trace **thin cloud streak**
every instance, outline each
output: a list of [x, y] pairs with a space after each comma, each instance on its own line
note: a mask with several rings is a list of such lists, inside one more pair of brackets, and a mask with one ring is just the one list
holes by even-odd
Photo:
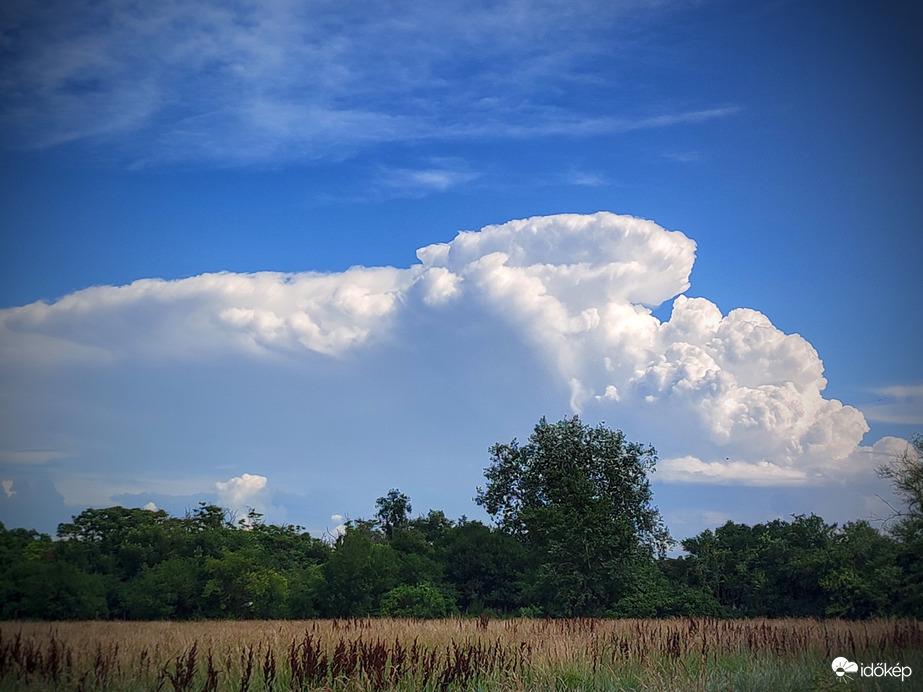
[[909, 386], [911, 385], [897, 385], [874, 389], [872, 391], [880, 396], [893, 398], [901, 400], [923, 400], [923, 385]]

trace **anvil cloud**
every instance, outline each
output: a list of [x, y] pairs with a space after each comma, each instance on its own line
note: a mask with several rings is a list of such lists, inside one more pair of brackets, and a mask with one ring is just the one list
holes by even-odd
[[[428, 342], [417, 330], [449, 330], [467, 324], [492, 323], [542, 364], [548, 385], [567, 392], [572, 413], [588, 412], [659, 442], [665, 481], [775, 485], [824, 483], [854, 471], [867, 424], [859, 410], [824, 397], [823, 363], [814, 348], [798, 334], [785, 334], [756, 309], [738, 308], [725, 315], [705, 297], [686, 297], [697, 246], [689, 237], [640, 218], [604, 213], [529, 218], [460, 233], [451, 241], [418, 249], [419, 262], [408, 268], [358, 266], [339, 273], [217, 273], [170, 281], [146, 279], [123, 286], [101, 286], [79, 291], [52, 303], [41, 302], [0, 311], [0, 337], [4, 379], [22, 388], [9, 396], [29, 399], [34, 383], [22, 374], [48, 369], [64, 374], [87, 369], [167, 367], [234, 356], [242, 377], [268, 359], [285, 369], [308, 359], [343, 381], [332, 389], [347, 402], [361, 362], [375, 362], [383, 350], [393, 352]], [[5, 460], [13, 461], [20, 450], [53, 448], [47, 438], [54, 433], [55, 384], [45, 379], [41, 408], [48, 425], [4, 426]], [[471, 373], [452, 372], [452, 355], [432, 346], [419, 356], [422, 369], [463, 379]], [[389, 387], [382, 373], [362, 367], [364, 389]], [[98, 418], [85, 438], [105, 436], [110, 423]], [[661, 322], [651, 310], [673, 300], [670, 318]], [[97, 392], [87, 406], [111, 407], [104, 392]], [[56, 450], [62, 474], [66, 471], [70, 450]], [[196, 397], [192, 385], [176, 397]]]

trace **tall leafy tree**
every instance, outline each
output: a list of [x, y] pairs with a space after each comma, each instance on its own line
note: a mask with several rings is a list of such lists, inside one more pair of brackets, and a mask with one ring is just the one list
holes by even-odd
[[908, 448], [889, 463], [878, 469], [880, 476], [890, 479], [894, 490], [905, 506], [894, 509], [891, 526], [891, 533], [899, 543], [897, 563], [902, 568], [903, 576], [899, 599], [899, 611], [905, 614], [923, 618], [923, 435], [915, 433]]
[[911, 443], [903, 453], [895, 457], [890, 463], [878, 467], [879, 476], [890, 480], [894, 491], [905, 505], [904, 509], [894, 509], [895, 517], [903, 523], [914, 523], [923, 522], [923, 434], [914, 434]]
[[386, 496], [378, 498], [376, 502], [377, 511], [376, 516], [377, 522], [389, 539], [393, 536], [394, 532], [407, 526], [412, 509], [409, 497], [397, 489], [391, 489]]
[[527, 444], [496, 444], [490, 449], [491, 463], [485, 471], [486, 489], [478, 489], [476, 500], [495, 518], [502, 530], [518, 538], [530, 551], [537, 565], [532, 596], [552, 615], [602, 614], [611, 608], [630, 588], [641, 564], [649, 563], [655, 554], [663, 554], [671, 541], [658, 510], [652, 505], [652, 494], [647, 475], [655, 468], [656, 452], [652, 447], [627, 441], [624, 434], [601, 425], [591, 427], [576, 417], [551, 424], [544, 417], [536, 426]]

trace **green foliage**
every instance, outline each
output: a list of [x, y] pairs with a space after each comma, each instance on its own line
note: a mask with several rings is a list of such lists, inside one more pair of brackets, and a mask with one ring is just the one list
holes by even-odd
[[548, 614], [573, 616], [603, 613], [631, 588], [635, 572], [656, 553], [663, 554], [670, 541], [658, 511], [652, 505], [652, 496], [647, 476], [657, 462], [655, 449], [626, 441], [623, 432], [585, 425], [576, 417], [551, 424], [542, 418], [525, 446], [515, 441], [491, 447], [491, 464], [486, 470], [487, 488], [478, 490], [477, 501], [496, 519], [502, 529], [520, 540], [534, 556], [536, 566], [528, 598], [542, 604]]
[[522, 604], [522, 581], [527, 565], [527, 553], [521, 543], [505, 533], [492, 529], [479, 522], [473, 521], [459, 524], [446, 532], [436, 545], [447, 579], [454, 586], [458, 606], [466, 613], [477, 615], [486, 609], [495, 612], [512, 612]]
[[371, 615], [379, 609], [382, 595], [398, 584], [399, 559], [395, 551], [388, 545], [376, 541], [374, 533], [365, 525], [352, 525], [347, 527], [346, 533], [338, 539], [330, 559], [322, 566], [326, 586], [322, 611], [324, 615], [335, 617], [357, 617]]
[[409, 516], [412, 510], [409, 497], [395, 489], [391, 489], [386, 496], [378, 498], [376, 502], [377, 511], [376, 520], [388, 538], [392, 537], [395, 531], [406, 527], [409, 522]]
[[893, 597], [900, 585], [901, 571], [896, 562], [898, 547], [895, 542], [877, 531], [865, 521], [847, 523], [834, 537], [831, 549], [831, 567], [821, 581], [822, 586], [830, 597], [825, 614], [844, 618], [864, 618], [893, 613]]
[[252, 525], [246, 535], [247, 543], [256, 545], [265, 564], [277, 570], [285, 571], [325, 562], [329, 557], [331, 550], [330, 546], [319, 539], [312, 536], [301, 527], [292, 525], [281, 526], [264, 524], [260, 522]]
[[878, 472], [881, 477], [889, 479], [895, 492], [906, 506], [903, 510], [895, 510], [895, 516], [902, 520], [918, 520], [923, 519], [923, 435], [915, 433], [912, 437], [910, 446], [901, 454], [888, 463], [879, 467]]
[[899, 509], [894, 507], [894, 515], [891, 519], [891, 534], [898, 542], [896, 554], [896, 564], [900, 568], [902, 577], [896, 598], [898, 612], [923, 619], [923, 435], [916, 434], [912, 437], [910, 446], [890, 463], [879, 468], [879, 475], [891, 480], [893, 489], [905, 506]]
[[414, 584], [420, 582], [429, 582], [438, 583], [442, 581], [443, 568], [436, 558], [436, 552], [434, 546], [426, 540], [422, 534], [412, 530], [403, 530], [395, 532], [388, 545], [395, 551], [398, 562], [397, 578], [399, 583], [406, 584]]
[[388, 617], [439, 618], [450, 616], [456, 612], [455, 604], [434, 586], [426, 581], [415, 585], [402, 584], [388, 591], [382, 598], [380, 614]]
[[696, 537], [683, 541], [683, 548], [691, 554], [685, 565], [689, 584], [702, 588], [732, 613], [744, 616], [773, 615], [787, 613], [808, 616], [824, 616], [826, 600], [822, 580], [828, 569], [829, 553], [835, 526], [827, 526], [816, 514], [809, 517], [799, 516], [791, 523], [778, 520], [752, 527], [728, 522], [714, 532], [706, 531]]
[[286, 617], [296, 619], [309, 619], [317, 617], [320, 613], [321, 607], [320, 603], [327, 588], [323, 570], [319, 564], [309, 564], [301, 567], [294, 568], [285, 572], [289, 587], [288, 610]]
[[159, 563], [152, 567], [145, 567], [125, 588], [125, 606], [131, 617], [144, 620], [179, 620], [192, 618], [201, 614], [200, 604], [201, 586], [204, 576], [201, 561], [190, 558], [173, 557]]
[[7, 568], [0, 570], [0, 588], [9, 617], [61, 618], [110, 616], [133, 619], [183, 619], [209, 617], [265, 618], [314, 616], [322, 577], [318, 565], [329, 557], [330, 547], [297, 527], [266, 525], [255, 512], [237, 527], [226, 510], [202, 503], [182, 519], [169, 518], [165, 512], [117, 507], [87, 510], [59, 528], [60, 542], [22, 529], [7, 531], [0, 526], [0, 554], [6, 557]]
[[58, 528], [58, 542], [38, 532], [0, 526], [0, 619], [137, 619], [362, 617], [377, 614], [405, 617], [444, 617], [450, 614], [550, 616], [599, 615], [639, 618], [717, 616], [819, 617], [858, 618], [923, 616], [923, 521], [920, 480], [923, 437], [914, 436], [912, 448], [879, 471], [892, 480], [903, 503], [886, 534], [861, 521], [838, 527], [813, 514], [748, 526], [731, 522], [682, 541], [687, 556], [655, 559], [669, 541], [646, 479], [656, 460], [654, 449], [627, 442], [622, 432], [582, 424], [577, 417], [552, 424], [543, 419], [525, 444], [493, 445], [485, 490], [478, 489], [478, 500], [497, 520], [497, 527], [462, 518], [453, 523], [438, 509], [412, 519], [410, 498], [394, 488], [378, 500], [375, 519], [353, 521], [332, 545], [313, 537], [300, 526], [266, 524], [256, 511], [237, 523], [225, 509], [202, 503], [179, 519], [162, 512], [118, 507], [86, 510]]
[[105, 591], [102, 578], [98, 575], [87, 574], [71, 564], [55, 560], [48, 561], [24, 560], [5, 569], [0, 577], [0, 619], [90, 620], [108, 617]]
[[41, 534], [34, 530], [28, 530], [21, 528], [15, 528], [8, 531], [0, 521], [0, 565], [10, 565], [24, 559], [29, 561], [53, 558], [53, 544], [50, 537], [45, 534]]
[[630, 591], [623, 596], [607, 614], [612, 616], [643, 619], [647, 618], [719, 616], [723, 615], [723, 608], [713, 597], [701, 590], [668, 578], [665, 574], [661, 564], [655, 565], [645, 565], [638, 573]]
[[428, 543], [434, 543], [447, 534], [454, 526], [454, 522], [447, 518], [444, 512], [440, 510], [430, 510], [427, 515], [418, 517], [410, 521], [410, 528], [415, 532], [422, 536]]
[[62, 541], [60, 551], [70, 562], [89, 572], [111, 574], [122, 580], [129, 580], [145, 566], [151, 566], [165, 557], [168, 542], [165, 526], [169, 516], [163, 511], [153, 512], [141, 509], [128, 509], [121, 507], [110, 507], [103, 509], [88, 509], [74, 518], [73, 522], [60, 524], [58, 528], [58, 536]]
[[906, 607], [895, 607], [905, 572], [899, 565], [900, 544], [863, 521], [849, 523], [841, 528], [826, 524], [817, 515], [795, 517], [792, 522], [777, 521], [749, 526], [729, 522], [715, 531], [706, 531], [682, 543], [689, 556], [673, 562], [665, 572], [673, 579], [699, 589], [710, 596], [730, 614], [742, 616], [793, 616], [862, 618], [887, 615], [905, 615]]

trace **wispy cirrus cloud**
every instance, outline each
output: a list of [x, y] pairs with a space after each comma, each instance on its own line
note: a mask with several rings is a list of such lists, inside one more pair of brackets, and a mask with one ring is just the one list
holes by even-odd
[[[136, 166], [183, 159], [231, 164], [345, 156], [378, 143], [491, 137], [580, 136], [674, 126], [727, 117], [737, 110], [732, 106], [642, 112], [612, 96], [601, 97], [599, 87], [616, 67], [607, 58], [637, 38], [632, 28], [671, 5], [638, 1], [568, 3], [506, 0], [498, 3], [302, 3], [291, 0], [233, 3], [172, 1], [142, 5], [109, 0], [98, 3], [9, 4], [0, 17], [6, 52], [0, 71], [2, 142], [8, 147], [47, 147], [74, 141], [108, 142]], [[556, 96], [566, 84], [568, 94], [584, 89], [595, 98], [561, 100]]]

